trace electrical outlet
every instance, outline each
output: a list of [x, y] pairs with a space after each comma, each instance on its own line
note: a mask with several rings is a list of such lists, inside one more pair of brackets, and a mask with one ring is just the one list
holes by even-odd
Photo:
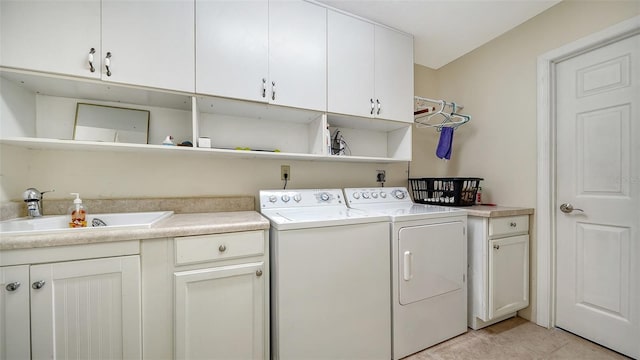
[[383, 183], [386, 181], [386, 171], [384, 170], [377, 170], [376, 182]]
[[281, 165], [281, 180], [285, 180], [290, 181], [291, 179], [291, 175], [290, 166], [288, 165]]

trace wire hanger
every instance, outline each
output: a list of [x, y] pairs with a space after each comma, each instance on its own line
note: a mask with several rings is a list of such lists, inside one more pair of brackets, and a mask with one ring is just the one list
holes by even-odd
[[[418, 103], [423, 102], [428, 102], [440, 104], [440, 108], [437, 112], [434, 107], [424, 107], [424, 105], [418, 106], [423, 108], [414, 112], [416, 125], [417, 128], [426, 127], [436, 128], [437, 131], [441, 131], [445, 127], [457, 128], [471, 120], [470, 115], [460, 114], [456, 112], [464, 107], [453, 102], [449, 103], [443, 100], [436, 100], [418, 97], [415, 97]], [[451, 112], [444, 111], [447, 107], [451, 107]]]

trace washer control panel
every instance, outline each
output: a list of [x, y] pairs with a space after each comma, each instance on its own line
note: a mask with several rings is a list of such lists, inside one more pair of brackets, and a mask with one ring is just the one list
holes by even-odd
[[345, 188], [344, 191], [346, 201], [348, 205], [367, 204], [382, 203], [386, 204], [401, 203], [413, 203], [406, 188], [402, 187], [390, 187], [388, 188]]
[[302, 189], [298, 190], [260, 190], [260, 209], [303, 207], [334, 206], [338, 205], [345, 206], [343, 194], [341, 189]]

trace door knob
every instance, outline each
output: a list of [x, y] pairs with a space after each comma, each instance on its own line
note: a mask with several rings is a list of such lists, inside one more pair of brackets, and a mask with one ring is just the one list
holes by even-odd
[[576, 208], [574, 208], [572, 204], [568, 203], [565, 203], [560, 205], [560, 210], [564, 213], [572, 213], [573, 211], [577, 211], [584, 212], [584, 210]]

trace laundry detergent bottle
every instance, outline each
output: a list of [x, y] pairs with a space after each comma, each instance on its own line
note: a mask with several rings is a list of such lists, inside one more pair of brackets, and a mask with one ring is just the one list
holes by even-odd
[[86, 207], [82, 204], [82, 200], [79, 196], [79, 193], [72, 193], [70, 194], [76, 197], [73, 202], [73, 205], [69, 209], [70, 217], [69, 227], [74, 228], [86, 227], [87, 225], [86, 216], [87, 218], [87, 211]]

